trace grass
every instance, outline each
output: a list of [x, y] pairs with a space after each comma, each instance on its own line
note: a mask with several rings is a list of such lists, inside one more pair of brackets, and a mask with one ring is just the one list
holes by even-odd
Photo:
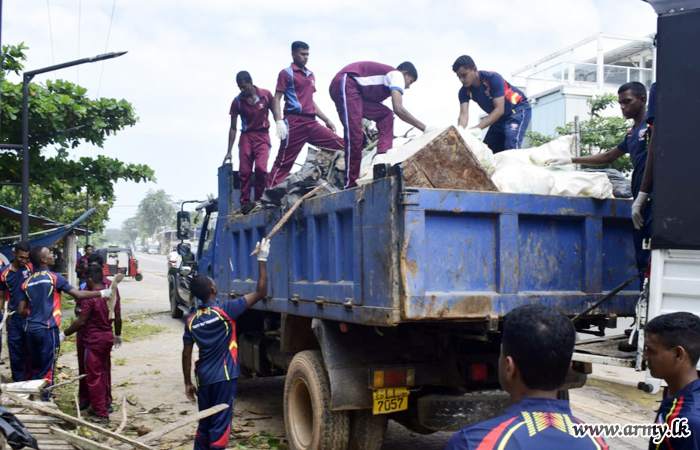
[[239, 438], [234, 434], [232, 437], [230, 445], [235, 445], [231, 448], [237, 450], [264, 449], [277, 450], [284, 450], [288, 449], [288, 444], [286, 440], [272, 432], [268, 431], [263, 431], [250, 437]]
[[114, 364], [119, 366], [123, 366], [126, 364], [127, 360], [127, 358], [123, 357], [117, 357], [119, 358], [114, 358]]

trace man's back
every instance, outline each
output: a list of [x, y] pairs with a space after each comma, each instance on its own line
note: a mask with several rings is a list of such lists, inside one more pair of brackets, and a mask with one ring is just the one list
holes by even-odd
[[685, 438], [677, 437], [666, 437], [659, 443], [650, 442], [649, 450], [677, 450], [696, 449], [700, 448], [700, 380], [695, 380], [683, 389], [679, 394], [674, 397], [665, 398], [661, 404], [655, 420], [655, 424], [667, 424], [673, 429], [673, 424], [674, 420], [687, 419], [687, 429], [691, 434]]
[[[85, 316], [87, 320], [84, 329], [80, 332], [84, 336], [85, 344], [90, 346], [94, 345], [111, 344], [114, 342], [111, 322], [109, 319], [109, 311], [107, 303], [107, 299], [101, 298], [94, 298], [81, 301], [81, 315]], [[100, 289], [91, 289], [98, 291]]]
[[602, 438], [587, 436], [577, 438], [572, 425], [583, 423], [572, 416], [568, 401], [537, 398], [526, 398], [511, 406], [504, 415], [465, 428], [454, 434], [445, 450], [530, 450], [553, 449], [580, 450], [607, 450], [608, 448]]
[[0, 268], [0, 288], [4, 293], [4, 300], [9, 301], [8, 308], [12, 311], [16, 311], [19, 301], [25, 297], [22, 291], [22, 285], [26, 279], [31, 276], [31, 268], [27, 265], [22, 266], [20, 270], [16, 272], [12, 270], [12, 264], [8, 264], [7, 266]]
[[27, 318], [27, 331], [32, 331], [56, 327], [60, 326], [61, 306], [61, 292], [67, 292], [74, 288], [59, 274], [54, 273], [46, 269], [42, 269], [36, 271], [32, 276], [25, 281], [22, 287], [29, 303], [29, 314]]

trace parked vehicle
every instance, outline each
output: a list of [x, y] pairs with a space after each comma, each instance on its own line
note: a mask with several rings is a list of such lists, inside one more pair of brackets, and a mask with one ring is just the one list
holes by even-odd
[[[550, 305], [573, 317], [635, 273], [629, 201], [555, 197], [487, 192], [404, 188], [401, 170], [365, 186], [310, 199], [271, 240], [269, 296], [237, 320], [239, 362], [245, 374], [259, 376], [287, 374], [284, 393], [285, 422], [291, 449], [305, 448], [309, 441], [320, 442], [317, 448], [337, 448], [323, 437], [350, 435], [359, 448], [380, 448], [388, 417], [419, 433], [453, 430], [498, 414], [507, 407], [507, 395], [499, 389], [498, 372], [501, 320], [506, 313], [520, 304], [538, 302]], [[219, 168], [219, 199], [197, 206], [205, 215], [197, 255], [184, 259], [180, 270], [170, 270], [169, 283], [172, 316], [180, 317], [190, 309], [189, 279], [196, 270], [215, 279], [221, 301], [254, 291], [257, 274], [256, 259], [249, 256], [256, 243], [277, 223], [283, 213], [279, 208], [231, 218], [232, 211], [239, 206], [236, 175], [228, 164]], [[576, 323], [580, 333], [615, 326], [617, 317], [633, 316], [639, 292], [632, 286]], [[577, 362], [564, 389], [583, 386], [591, 365]]]
[[148, 248], [148, 254], [158, 254], [159, 252], [159, 246], [155, 245], [149, 245]]
[[143, 278], [143, 274], [138, 269], [138, 260], [134, 257], [130, 248], [110, 247], [95, 250], [100, 254], [105, 264], [105, 268], [104, 271], [106, 276], [112, 276], [122, 272], [126, 277], [132, 277], [137, 281], [141, 281]]

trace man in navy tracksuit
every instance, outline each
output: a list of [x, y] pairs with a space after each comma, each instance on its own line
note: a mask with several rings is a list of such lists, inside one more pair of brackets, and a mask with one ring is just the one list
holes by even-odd
[[[700, 317], [688, 312], [676, 312], [655, 317], [645, 325], [646, 336], [645, 343], [644, 358], [653, 377], [665, 380], [668, 386], [656, 417], [655, 424], [666, 424], [684, 436], [665, 436], [661, 439], [650, 439], [649, 450], [700, 450], [700, 379], [698, 375], [697, 366], [700, 355]], [[674, 426], [674, 422], [685, 422], [685, 426]]]
[[501, 349], [498, 366], [499, 380], [503, 388], [510, 396], [511, 406], [505, 414], [486, 421], [471, 425], [457, 432], [450, 440], [445, 450], [541, 450], [557, 449], [578, 450], [609, 450], [602, 438], [590, 435], [578, 436], [574, 428], [584, 423], [572, 416], [568, 400], [557, 400], [557, 390], [562, 387], [570, 367], [576, 335], [574, 326], [568, 318], [553, 308], [542, 305], [524, 305], [512, 310], [505, 318]]
[[0, 269], [0, 311], [3, 310], [4, 302], [8, 301], [8, 312], [9, 316], [6, 321], [8, 346], [12, 376], [14, 382], [26, 381], [31, 379], [31, 366], [29, 361], [28, 350], [24, 328], [26, 323], [24, 317], [16, 314], [19, 302], [23, 298], [22, 285], [26, 279], [31, 276], [32, 268], [29, 260], [30, 242], [22, 241], [15, 244], [13, 248], [13, 262]]
[[[111, 295], [111, 289], [106, 289], [99, 291], [80, 291], [72, 287], [64, 277], [49, 270], [54, 262], [54, 258], [49, 248], [38, 246], [31, 249], [29, 256], [34, 268], [34, 272], [22, 285], [23, 296], [18, 305], [18, 314], [26, 318], [26, 333], [32, 369], [32, 379], [47, 379], [47, 387], [53, 384], [56, 360], [60, 347], [60, 341], [59, 331], [61, 311], [61, 293], [65, 292], [77, 299], [85, 299], [101, 297], [106, 298]], [[50, 396], [50, 392], [41, 396], [46, 402]]]
[[[197, 400], [200, 411], [221, 404], [229, 404], [228, 408], [207, 418], [200, 420], [195, 440], [194, 450], [215, 449], [225, 449], [228, 444], [238, 378], [240, 373], [236, 335], [236, 319], [250, 307], [267, 295], [267, 272], [266, 263], [270, 245], [268, 239], [263, 239], [258, 253], [259, 275], [256, 291], [236, 299], [222, 302], [216, 300], [217, 288], [214, 281], [202, 274], [194, 277], [190, 285], [191, 292], [197, 300], [197, 308], [187, 319], [183, 340], [182, 364], [187, 398], [193, 401]], [[195, 364], [195, 373], [198, 387], [194, 386], [191, 379], [192, 350], [195, 343], [199, 349], [199, 358]]]
[[453, 70], [463, 85], [458, 94], [460, 105], [460, 111], [458, 125], [464, 128], [469, 124], [469, 104], [472, 99], [489, 115], [469, 130], [477, 136], [485, 127], [489, 128], [483, 142], [495, 153], [505, 150], [521, 148], [523, 139], [531, 118], [531, 109], [528, 101], [523, 92], [510, 84], [499, 73], [488, 71], [479, 71], [471, 57], [463, 54], [453, 63]]

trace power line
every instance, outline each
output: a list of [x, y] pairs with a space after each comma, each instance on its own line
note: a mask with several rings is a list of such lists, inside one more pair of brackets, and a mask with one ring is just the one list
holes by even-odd
[[[114, 0], [110, 18], [110, 22], [109, 24], [107, 38], [104, 52], [107, 53], [108, 46], [111, 32], [111, 28], [113, 21], [114, 13], [116, 4], [116, 0]], [[105, 61], [103, 61], [102, 64], [100, 76], [98, 85], [97, 94], [98, 99], [100, 97], [99, 96], [104, 68]]]
[[51, 21], [50, 4], [50, 0], [47, 0], [47, 9], [49, 26], [50, 38], [51, 47], [52, 59], [52, 64], [55, 64], [54, 51], [53, 39], [52, 34], [52, 25]]
[[[78, 45], [77, 58], [80, 59], [81, 34], [81, 18], [82, 0], [79, 0], [78, 24]], [[77, 67], [76, 65], [77, 71], [77, 77], [76, 84], [79, 84], [80, 65], [78, 65]]]

